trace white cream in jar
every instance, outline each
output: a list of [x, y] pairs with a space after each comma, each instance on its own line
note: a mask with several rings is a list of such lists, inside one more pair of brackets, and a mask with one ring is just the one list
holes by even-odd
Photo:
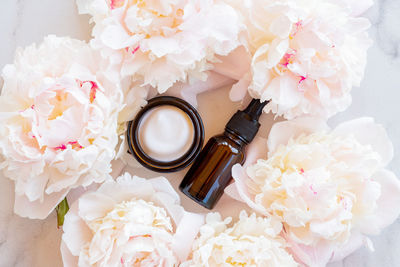
[[192, 121], [188, 115], [184, 111], [177, 107], [170, 105], [162, 105], [148, 110], [141, 119], [138, 128], [138, 135], [141, 148], [148, 156], [158, 161], [167, 162], [173, 161], [182, 157], [186, 152], [190, 150], [194, 140], [194, 126]]

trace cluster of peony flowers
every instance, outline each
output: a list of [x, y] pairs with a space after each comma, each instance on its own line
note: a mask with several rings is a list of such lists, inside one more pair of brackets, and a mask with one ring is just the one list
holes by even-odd
[[235, 100], [241, 99], [248, 89], [252, 97], [266, 101], [270, 101], [264, 110], [289, 119], [308, 114], [317, 115], [326, 118], [346, 109], [351, 103], [350, 89], [354, 86], [359, 86], [364, 74], [366, 63], [366, 52], [371, 43], [366, 30], [371, 26], [367, 18], [353, 17], [368, 7], [369, 3], [361, 5], [355, 1], [344, 3], [326, 0], [250, 0], [246, 1], [236, 0], [227, 0], [241, 13], [243, 22], [246, 26], [248, 37], [248, 49], [251, 54], [252, 58], [249, 74], [244, 76], [242, 81], [232, 90], [231, 97]]
[[268, 158], [264, 159], [256, 155], [267, 151], [266, 147], [259, 144], [251, 148], [249, 152], [252, 156], [243, 166], [235, 165], [232, 171], [235, 182], [227, 191], [234, 197], [245, 202], [253, 209], [261, 214], [274, 217], [283, 223], [283, 235], [287, 241], [291, 251], [297, 260], [309, 266], [324, 266], [330, 261], [340, 260], [364, 244], [371, 246], [370, 240], [364, 235], [377, 234], [396, 219], [400, 213], [400, 209], [397, 204], [400, 200], [400, 182], [393, 173], [385, 169], [393, 155], [392, 145], [383, 127], [374, 123], [372, 118], [360, 118], [340, 124], [331, 132], [324, 123], [312, 118], [303, 118], [292, 121], [278, 123], [273, 126], [268, 141]]
[[96, 191], [85, 193], [74, 203], [65, 218], [61, 248], [64, 266], [105, 266], [162, 266], [169, 267], [176, 266], [187, 258], [193, 241], [204, 219], [202, 215], [186, 212], [179, 204], [179, 197], [167, 180], [163, 177], [146, 180], [126, 173], [114, 180], [110, 180], [102, 184]]
[[52, 36], [48, 36], [40, 46], [33, 45], [17, 51], [14, 63], [4, 67], [2, 75], [4, 82], [0, 98], [0, 166], [6, 177], [15, 181], [15, 212], [20, 216], [44, 219], [71, 189], [96, 183], [101, 183], [110, 178], [111, 162], [115, 155], [115, 148], [118, 142], [117, 127], [117, 119], [123, 105], [123, 94], [118, 77], [99, 54], [82, 41]]
[[[24, 217], [45, 219], [72, 189], [91, 188], [75, 201], [65, 218], [61, 248], [64, 266], [303, 266], [318, 267], [345, 257], [363, 244], [372, 248], [368, 235], [377, 234], [400, 215], [400, 182], [393, 173], [385, 169], [393, 156], [393, 149], [384, 129], [368, 117], [342, 123], [331, 131], [323, 120], [347, 108], [351, 102], [351, 88], [360, 84], [364, 74], [367, 50], [371, 43], [367, 33], [369, 21], [358, 16], [372, 4], [370, 0], [76, 0], [80, 13], [91, 15], [94, 26], [90, 43], [63, 37], [47, 36], [41, 44], [18, 49], [13, 64], [5, 66], [2, 72], [4, 83], [0, 97], [0, 170], [15, 183], [15, 213]], [[196, 94], [238, 80], [232, 89], [231, 99], [241, 100], [247, 95], [269, 102], [264, 111], [293, 120], [274, 124], [267, 141], [259, 138], [248, 148], [246, 164], [233, 166], [232, 173], [235, 182], [225, 190], [232, 197], [247, 204], [258, 215], [241, 212], [236, 223], [229, 217], [223, 220], [219, 213], [209, 213], [204, 224], [204, 215], [186, 212], [180, 204], [179, 196], [165, 178], [143, 179], [126, 173], [114, 180], [110, 174], [117, 169], [111, 162], [127, 151], [124, 142], [126, 122], [133, 119], [154, 89], [159, 93], [182, 91], [180, 95], [194, 102]], [[314, 118], [301, 116], [313, 113]]]
[[241, 211], [239, 219], [235, 224], [228, 228], [233, 218], [229, 217], [222, 221], [219, 213], [209, 213], [206, 217], [206, 223], [201, 227], [199, 236], [194, 242], [192, 254], [189, 261], [182, 264], [181, 267], [238, 266], [257, 266], [284, 267], [298, 266], [291, 255], [286, 251], [286, 242], [279, 234], [282, 229], [282, 225], [279, 221], [267, 218], [258, 217], [253, 213], [249, 217], [245, 211]]
[[132, 76], [136, 80], [142, 81], [143, 85], [150, 85], [157, 89], [159, 93], [163, 93], [177, 82], [191, 82], [195, 80], [206, 80], [208, 70], [212, 69], [213, 63], [218, 61], [217, 56], [225, 56], [242, 44], [240, 33], [242, 29], [237, 12], [221, 0], [158, 0], [154, 1], [132, 0], [77, 0], [78, 7], [81, 14], [90, 14], [95, 23], [92, 42], [95, 46], [103, 49], [105, 54], [110, 54], [114, 51], [119, 51], [119, 60], [122, 65], [121, 74]]

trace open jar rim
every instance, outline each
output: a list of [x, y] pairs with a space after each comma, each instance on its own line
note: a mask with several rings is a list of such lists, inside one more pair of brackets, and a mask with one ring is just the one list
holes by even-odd
[[[201, 151], [204, 141], [204, 126], [200, 115], [196, 109], [187, 102], [179, 98], [170, 96], [159, 96], [149, 100], [147, 105], [141, 109], [134, 119], [128, 123], [127, 134], [127, 138], [129, 151], [141, 165], [148, 169], [158, 172], [175, 172], [183, 169], [191, 164]], [[186, 153], [177, 159], [170, 161], [161, 161], [153, 158], [146, 154], [140, 143], [139, 134], [139, 127], [145, 114], [154, 108], [161, 106], [173, 106], [182, 110], [190, 119], [193, 125], [194, 134], [193, 143]]]

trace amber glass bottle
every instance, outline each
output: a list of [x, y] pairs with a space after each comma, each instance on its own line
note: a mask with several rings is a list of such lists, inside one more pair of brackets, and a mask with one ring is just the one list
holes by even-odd
[[266, 102], [262, 103], [258, 100], [253, 99], [247, 108], [243, 111], [238, 111], [231, 119], [226, 126], [223, 134], [212, 137], [205, 146], [184, 178], [179, 187], [183, 193], [201, 205], [211, 210], [223, 194], [224, 190], [231, 180], [231, 170], [233, 165], [237, 163], [243, 163], [244, 159], [244, 147], [253, 140], [260, 126], [258, 120], [262, 112], [263, 107], [268, 103]]

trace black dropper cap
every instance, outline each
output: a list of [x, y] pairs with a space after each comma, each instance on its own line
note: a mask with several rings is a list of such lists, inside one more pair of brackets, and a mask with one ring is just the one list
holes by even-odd
[[262, 111], [265, 106], [269, 101], [262, 102], [258, 99], [253, 99], [250, 103], [245, 110], [236, 112], [227, 124], [225, 128], [227, 132], [232, 132], [240, 137], [244, 142], [248, 144], [253, 140], [257, 133], [260, 127], [260, 123], [258, 121], [262, 113]]

